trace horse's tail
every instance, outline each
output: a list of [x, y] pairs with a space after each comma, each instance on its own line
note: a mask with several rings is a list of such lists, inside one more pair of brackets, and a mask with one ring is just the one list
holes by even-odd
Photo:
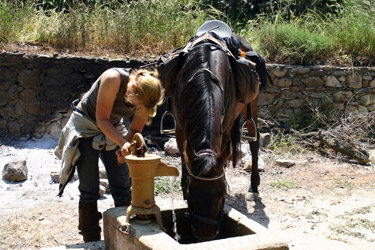
[[231, 132], [232, 150], [232, 157], [233, 167], [236, 167], [238, 159], [240, 147], [237, 146], [240, 144], [241, 138], [241, 115], [239, 115], [234, 122]]

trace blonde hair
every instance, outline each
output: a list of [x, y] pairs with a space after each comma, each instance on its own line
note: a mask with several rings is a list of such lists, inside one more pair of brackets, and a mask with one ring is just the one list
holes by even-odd
[[147, 125], [151, 123], [152, 118], [155, 117], [157, 111], [157, 107], [163, 103], [164, 99], [164, 90], [158, 77], [158, 71], [151, 71], [143, 69], [135, 71], [135, 78], [138, 83], [134, 93], [143, 101], [145, 109], [141, 111], [140, 109], [135, 112], [141, 112], [143, 111], [148, 118]]

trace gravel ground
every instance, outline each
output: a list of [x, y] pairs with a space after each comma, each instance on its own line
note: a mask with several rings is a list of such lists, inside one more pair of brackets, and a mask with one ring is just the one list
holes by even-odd
[[[265, 163], [265, 171], [261, 173], [260, 198], [254, 200], [248, 197], [247, 190], [250, 184], [249, 174], [240, 167], [235, 169], [229, 167], [226, 171], [227, 180], [230, 186], [230, 191], [226, 203], [238, 210], [249, 218], [272, 230], [279, 230], [281, 235], [288, 241], [291, 249], [374, 249], [375, 241], [375, 164], [361, 165], [338, 158], [328, 158], [309, 152], [302, 155], [273, 155], [271, 151], [263, 150], [261, 155]], [[19, 184], [0, 180], [0, 249], [38, 249], [42, 248], [69, 249], [82, 247], [86, 249], [104, 249], [104, 242], [82, 245], [82, 239], [78, 232], [78, 180], [68, 184], [62, 197], [57, 197], [58, 184], [53, 182], [50, 175], [51, 171], [59, 171], [61, 162], [54, 156], [53, 152], [58, 140], [46, 137], [39, 139], [16, 138], [0, 138], [0, 172], [6, 163], [17, 158], [26, 158], [29, 171], [27, 180]], [[110, 194], [105, 194], [99, 202], [99, 209], [103, 211], [114, 206]], [[180, 161], [177, 157], [165, 156], [164, 152], [157, 150], [153, 152], [162, 155], [162, 160], [168, 164], [179, 167]], [[181, 193], [161, 193], [156, 196], [156, 202], [167, 199], [181, 199]], [[281, 167], [275, 163], [275, 159], [283, 157], [295, 161], [295, 165], [289, 168]]]

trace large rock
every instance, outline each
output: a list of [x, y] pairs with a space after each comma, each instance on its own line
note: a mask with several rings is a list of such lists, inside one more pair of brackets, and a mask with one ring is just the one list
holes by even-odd
[[374, 150], [370, 150], [369, 153], [369, 158], [373, 165], [375, 166], [375, 148]]
[[39, 80], [40, 72], [40, 70], [38, 69], [28, 70], [30, 69], [25, 69], [21, 71], [20, 71], [18, 76], [18, 80], [21, 86], [36, 86]]
[[269, 133], [260, 133], [260, 135], [259, 142], [262, 147], [266, 147], [270, 144], [271, 140], [271, 134]]
[[286, 159], [276, 159], [276, 163], [280, 166], [288, 168], [294, 166], [296, 164], [295, 161]]
[[166, 154], [168, 155], [175, 156], [173, 155], [178, 155], [179, 153], [178, 146], [177, 148], [177, 143], [175, 138], [170, 138], [164, 145], [164, 149]]
[[355, 74], [350, 74], [347, 78], [347, 83], [348, 87], [357, 89], [362, 87], [362, 76], [357, 73], [353, 73]]
[[[248, 172], [250, 172], [252, 169], [252, 158], [251, 154], [249, 154], [242, 158], [243, 165], [243, 169]], [[265, 171], [265, 163], [262, 158], [262, 157], [259, 156], [258, 159], [258, 170], [261, 172]]]
[[343, 87], [342, 83], [334, 76], [328, 76], [326, 80], [326, 86], [329, 87], [334, 87], [339, 88]]
[[18, 182], [26, 180], [28, 176], [28, 170], [26, 162], [26, 159], [15, 159], [6, 164], [5, 165], [3, 169], [2, 175], [5, 180], [14, 182]]

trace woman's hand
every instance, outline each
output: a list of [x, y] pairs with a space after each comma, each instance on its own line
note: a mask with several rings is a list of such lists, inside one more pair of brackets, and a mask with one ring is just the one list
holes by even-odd
[[130, 145], [132, 145], [128, 142], [125, 142], [121, 148], [120, 150], [121, 156], [125, 157], [126, 156], [130, 154], [131, 154], [130, 149]]
[[125, 142], [122, 147], [117, 149], [116, 152], [117, 160], [119, 164], [121, 164], [125, 163], [125, 156], [129, 155], [130, 154], [130, 150], [129, 148], [131, 144], [129, 142]]
[[118, 165], [120, 165], [124, 163], [125, 163], [125, 157], [121, 155], [121, 151], [120, 148], [116, 150], [116, 153]]

